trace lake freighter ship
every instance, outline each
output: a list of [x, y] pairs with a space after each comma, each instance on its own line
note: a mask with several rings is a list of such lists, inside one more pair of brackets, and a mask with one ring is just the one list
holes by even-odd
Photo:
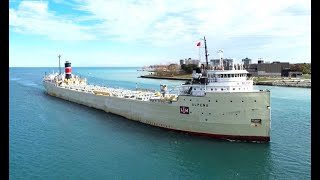
[[232, 70], [224, 70], [221, 56], [219, 67], [209, 68], [206, 41], [204, 37], [206, 65], [202, 65], [199, 69], [193, 71], [192, 78], [180, 86], [177, 94], [170, 94], [166, 85], [160, 85], [160, 91], [155, 91], [138, 89], [134, 90], [130, 90], [100, 86], [87, 84], [86, 79], [73, 74], [71, 70], [71, 62], [65, 61], [65, 73], [58, 73], [46, 74], [43, 79], [43, 84], [48, 94], [56, 97], [102, 110], [108, 113], [113, 113], [135, 121], [172, 130], [176, 130], [193, 134], [217, 138], [248, 141], [266, 142], [270, 142], [271, 115], [270, 96], [270, 90], [253, 90], [253, 80], [247, 76], [248, 72], [244, 69], [242, 65], [232, 65]]

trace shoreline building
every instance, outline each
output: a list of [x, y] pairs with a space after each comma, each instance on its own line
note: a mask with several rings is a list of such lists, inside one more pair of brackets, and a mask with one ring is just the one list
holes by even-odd
[[[222, 59], [224, 68], [226, 70], [232, 70], [233, 60], [234, 59], [230, 59], [226, 58], [227, 59]], [[220, 59], [211, 59], [210, 61], [210, 65], [213, 67], [218, 67], [220, 62]]]
[[[250, 76], [261, 77], [280, 77], [285, 76], [284, 72], [288, 69], [290, 69], [290, 65], [289, 62], [286, 62], [274, 61], [271, 63], [265, 63], [264, 60], [260, 59], [259, 59], [257, 64], [245, 64], [244, 66], [247, 71], [248, 71]], [[249, 62], [249, 60], [246, 60], [246, 62]]]
[[184, 64], [188, 65], [189, 64], [194, 64], [198, 66], [199, 68], [200, 66], [200, 60], [196, 59], [188, 58], [184, 59], [180, 59], [180, 65]]

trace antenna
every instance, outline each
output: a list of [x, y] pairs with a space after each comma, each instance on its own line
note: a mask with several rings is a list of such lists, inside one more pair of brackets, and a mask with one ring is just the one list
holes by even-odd
[[220, 58], [219, 59], [219, 65], [221, 69], [224, 65], [223, 64], [223, 63], [222, 59], [223, 55], [223, 49], [220, 50], [216, 53], [219, 53]]
[[60, 59], [61, 55], [60, 54], [58, 55], [59, 61], [59, 74], [61, 74], [61, 72]]

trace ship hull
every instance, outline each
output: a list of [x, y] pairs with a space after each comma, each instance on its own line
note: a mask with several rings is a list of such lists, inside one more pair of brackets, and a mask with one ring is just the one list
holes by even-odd
[[270, 141], [271, 112], [270, 107], [270, 91], [226, 93], [208, 93], [204, 96], [200, 97], [192, 96], [180, 96], [176, 102], [168, 103], [142, 101], [94, 94], [75, 90], [68, 89], [56, 86], [52, 83], [44, 81], [43, 83], [46, 90], [49, 95], [87, 106], [102, 110], [109, 113], [113, 113], [124, 117], [128, 119], [168, 129], [185, 132], [198, 135], [219, 138], [253, 141]]

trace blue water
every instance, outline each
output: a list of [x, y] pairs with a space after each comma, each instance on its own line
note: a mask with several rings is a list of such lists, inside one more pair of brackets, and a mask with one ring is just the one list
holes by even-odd
[[[311, 179], [311, 89], [282, 87], [255, 86], [256, 89], [271, 89], [272, 117], [271, 142], [266, 144], [223, 141], [174, 132], [131, 121], [119, 116], [107, 113], [46, 95], [41, 81], [45, 72], [57, 71], [57, 68], [9, 68], [9, 175], [10, 179], [122, 179], [291, 179]], [[136, 78], [146, 72], [137, 71], [138, 68], [79, 68], [73, 67], [73, 72], [87, 78], [89, 83], [94, 84], [132, 89], [137, 87], [159, 90], [159, 84], [167, 84], [172, 88], [183, 82], [179, 81], [160, 80]]]

